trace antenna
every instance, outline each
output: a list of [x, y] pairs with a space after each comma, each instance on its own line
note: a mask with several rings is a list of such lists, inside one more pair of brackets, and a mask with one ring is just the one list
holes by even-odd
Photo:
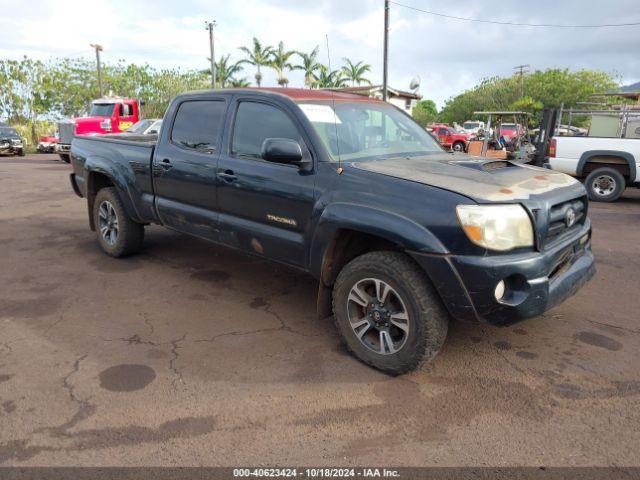
[[[334, 124], [336, 139], [336, 148], [338, 159], [338, 166], [337, 173], [340, 174], [342, 173], [341, 160], [339, 144], [339, 137], [337, 124], [335, 104], [335, 90], [331, 87], [332, 97], [332, 105], [334, 120]], [[328, 33], [325, 35], [328, 59], [328, 63], [329, 75], [332, 71], [331, 66], [331, 62]]]

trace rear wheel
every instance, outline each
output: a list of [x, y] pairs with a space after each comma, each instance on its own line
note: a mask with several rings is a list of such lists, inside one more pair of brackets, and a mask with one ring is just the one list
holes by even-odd
[[448, 325], [448, 315], [425, 273], [407, 255], [397, 252], [371, 252], [356, 258], [344, 267], [334, 285], [333, 306], [335, 320], [349, 350], [363, 362], [389, 374], [398, 375], [414, 369], [437, 354], [445, 341]]
[[70, 155], [68, 154], [59, 154], [59, 156], [62, 161], [66, 163], [70, 163]]
[[111, 187], [101, 189], [96, 196], [93, 207], [94, 222], [99, 243], [103, 250], [109, 255], [115, 257], [121, 257], [136, 253], [141, 249], [144, 236], [144, 226], [128, 218], [121, 200], [115, 188]]
[[607, 202], [613, 202], [619, 199], [623, 192], [626, 186], [625, 177], [617, 170], [610, 167], [601, 167], [593, 171], [586, 177], [585, 184], [590, 199], [594, 201]]

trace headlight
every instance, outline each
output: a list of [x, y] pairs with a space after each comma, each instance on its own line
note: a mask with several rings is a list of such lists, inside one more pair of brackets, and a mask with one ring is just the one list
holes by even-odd
[[473, 243], [491, 250], [505, 251], [520, 247], [526, 247], [533, 246], [534, 237], [532, 223], [527, 213], [521, 205], [458, 205], [456, 209], [459, 221], [468, 237]]

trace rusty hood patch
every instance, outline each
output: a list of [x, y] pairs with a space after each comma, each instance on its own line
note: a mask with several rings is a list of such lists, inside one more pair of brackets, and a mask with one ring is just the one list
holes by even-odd
[[449, 154], [437, 154], [417, 157], [402, 157], [354, 163], [351, 165], [355, 168], [438, 187], [459, 193], [479, 201], [501, 202], [523, 200], [558, 189], [570, 187], [575, 189], [577, 194], [581, 193], [582, 186], [578, 181], [568, 175], [541, 168], [498, 160], [487, 160], [483, 158], [467, 156], [456, 156]]

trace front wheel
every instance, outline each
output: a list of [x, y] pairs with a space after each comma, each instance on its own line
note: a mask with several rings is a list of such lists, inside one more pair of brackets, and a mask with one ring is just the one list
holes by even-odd
[[96, 196], [93, 207], [94, 222], [100, 247], [109, 255], [115, 257], [121, 257], [136, 253], [141, 249], [144, 236], [144, 225], [136, 222], [127, 217], [124, 207], [116, 189], [111, 187], [101, 189]]
[[66, 163], [70, 163], [70, 155], [68, 154], [59, 154], [59, 156], [62, 161]]
[[333, 293], [333, 307], [336, 324], [349, 350], [361, 361], [391, 375], [397, 375], [416, 369], [422, 362], [432, 359], [438, 353], [445, 341], [448, 325], [448, 315], [426, 274], [405, 253], [382, 251], [368, 253], [356, 258], [344, 267], [336, 280]]
[[623, 192], [626, 186], [625, 177], [617, 170], [610, 167], [601, 167], [593, 171], [586, 177], [585, 186], [592, 201], [607, 202], [613, 202], [619, 199]]
[[25, 152], [24, 149], [19, 149], [18, 152], [18, 156], [22, 157], [25, 156]]
[[454, 143], [452, 148], [454, 152], [463, 152], [465, 151], [465, 147], [464, 143], [460, 142], [455, 142], [457, 143]]

